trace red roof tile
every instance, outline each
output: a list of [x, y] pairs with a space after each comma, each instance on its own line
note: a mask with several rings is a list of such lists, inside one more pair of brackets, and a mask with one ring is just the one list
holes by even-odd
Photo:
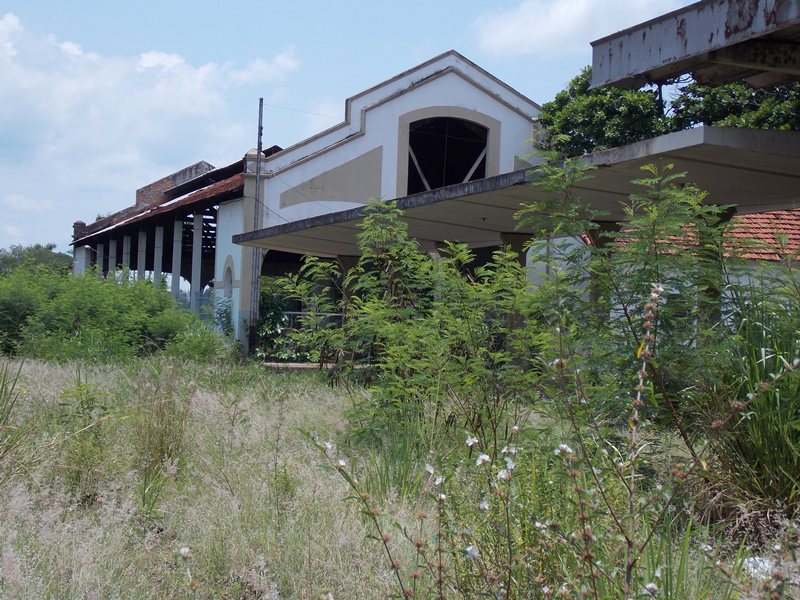
[[731, 234], [733, 247], [739, 250], [734, 253], [745, 259], [776, 261], [790, 256], [792, 260], [798, 260], [800, 251], [800, 209], [795, 209], [742, 215], [734, 218], [732, 223], [733, 227]]
[[243, 192], [244, 184], [243, 174], [239, 173], [233, 176], [211, 184], [177, 199], [165, 200], [160, 203], [150, 207], [141, 207], [137, 211], [136, 207], [130, 207], [88, 225], [83, 236], [73, 241], [73, 244], [85, 241], [100, 233], [104, 233], [122, 226], [127, 226], [148, 219], [182, 209], [186, 210], [195, 205], [204, 204], [211, 200], [223, 201], [234, 198]]

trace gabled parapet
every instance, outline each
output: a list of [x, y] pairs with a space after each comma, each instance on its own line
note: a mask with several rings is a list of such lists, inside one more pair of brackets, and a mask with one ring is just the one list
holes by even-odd
[[[510, 172], [525, 167], [525, 157], [532, 149], [531, 141], [540, 106], [452, 49], [347, 99], [344, 108], [344, 119], [341, 123], [271, 155], [261, 157], [263, 224], [274, 225], [361, 206], [375, 198], [390, 199]], [[247, 153], [246, 177], [255, 175], [256, 152]]]

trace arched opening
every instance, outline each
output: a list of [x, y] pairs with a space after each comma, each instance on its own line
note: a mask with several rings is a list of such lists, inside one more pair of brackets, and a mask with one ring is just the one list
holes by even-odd
[[482, 125], [465, 119], [450, 117], [433, 117], [415, 121], [409, 124], [407, 193], [411, 194], [478, 179], [486, 178], [488, 129]]
[[228, 299], [232, 298], [233, 284], [233, 278], [232, 271], [229, 265], [225, 270], [223, 278], [223, 292], [224, 298]]

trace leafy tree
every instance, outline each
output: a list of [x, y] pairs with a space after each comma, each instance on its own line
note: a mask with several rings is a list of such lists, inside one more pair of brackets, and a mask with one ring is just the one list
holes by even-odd
[[674, 130], [686, 129], [701, 124], [707, 125], [790, 130], [800, 130], [800, 83], [763, 89], [754, 88], [743, 82], [736, 82], [721, 86], [707, 86], [692, 82], [678, 88], [680, 94], [670, 102], [672, 114], [670, 128]]
[[591, 67], [586, 66], [552, 101], [543, 105], [539, 123], [546, 129], [552, 149], [565, 156], [573, 157], [610, 147], [615, 147], [663, 134], [702, 125], [790, 130], [800, 130], [800, 83], [757, 90], [742, 81], [719, 86], [707, 86], [693, 82], [677, 84], [676, 95], [666, 103], [662, 102], [662, 91], [653, 89], [627, 90], [609, 87], [591, 89]]
[[662, 105], [657, 92], [650, 90], [626, 90], [609, 87], [590, 89], [592, 69], [587, 65], [551, 102], [543, 104], [539, 122], [548, 131], [553, 149], [567, 156], [579, 156], [599, 149], [614, 147], [641, 140], [664, 132], [665, 124]]
[[55, 271], [64, 271], [69, 269], [72, 263], [72, 257], [67, 254], [55, 251], [56, 244], [35, 244], [31, 246], [13, 245], [8, 249], [0, 249], [0, 275], [4, 275], [16, 267], [39, 265]]

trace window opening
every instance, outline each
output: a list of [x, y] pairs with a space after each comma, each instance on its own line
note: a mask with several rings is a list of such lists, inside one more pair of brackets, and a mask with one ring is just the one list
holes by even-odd
[[409, 127], [409, 164], [407, 194], [413, 194], [455, 184], [484, 178], [486, 174], [486, 162], [488, 129], [482, 125], [463, 119], [448, 117], [434, 117], [413, 122]]

